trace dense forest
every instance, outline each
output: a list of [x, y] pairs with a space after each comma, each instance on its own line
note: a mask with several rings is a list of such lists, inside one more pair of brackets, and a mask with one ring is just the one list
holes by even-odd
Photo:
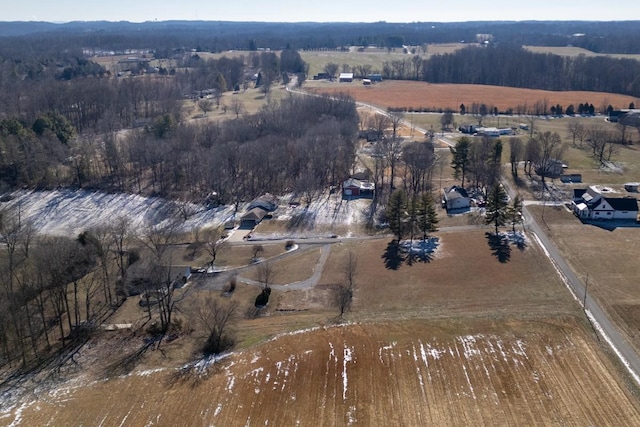
[[436, 55], [424, 61], [422, 79], [431, 83], [460, 83], [505, 86], [561, 91], [594, 91], [616, 93], [640, 96], [640, 62], [633, 59], [618, 59], [606, 57], [568, 57], [551, 54], [532, 53], [518, 46], [503, 44], [494, 46], [480, 47], [471, 46], [450, 54]]
[[167, 21], [138, 23], [118, 22], [73, 22], [65, 24], [56, 24], [41, 22], [0, 22], [0, 57], [16, 57], [16, 53], [35, 52], [41, 54], [55, 52], [60, 45], [70, 50], [86, 48], [120, 51], [131, 49], [152, 49], [169, 54], [175, 48], [190, 47], [206, 51], [219, 52], [231, 49], [247, 50], [258, 47], [280, 49], [289, 46], [298, 49], [338, 48], [342, 46], [374, 44], [383, 47], [400, 47], [404, 45], [421, 45], [425, 43], [475, 42], [477, 34], [491, 34], [495, 43], [514, 43], [520, 45], [577, 46], [601, 53], [640, 53], [640, 21], [613, 22], [563, 21], [539, 21], [505, 22], [501, 21], [448, 23], [428, 22], [396, 23], [379, 22], [373, 23], [276, 23], [242, 22]]

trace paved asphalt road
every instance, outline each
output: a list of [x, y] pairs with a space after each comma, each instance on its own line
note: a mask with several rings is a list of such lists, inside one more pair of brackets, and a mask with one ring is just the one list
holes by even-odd
[[[548, 237], [543, 226], [539, 225], [527, 209], [528, 203], [524, 203], [523, 212], [529, 232], [535, 235], [564, 281], [580, 304], [584, 306], [585, 312], [590, 314], [592, 323], [599, 333], [611, 346], [630, 372], [635, 382], [640, 385], [640, 357], [633, 347], [626, 338], [613, 323], [604, 311], [598, 301], [594, 299], [588, 294], [588, 290], [564, 259], [555, 245]], [[504, 185], [512, 199], [516, 193], [512, 186], [505, 179]]]
[[[599, 333], [609, 343], [630, 372], [635, 382], [640, 385], [640, 357], [626, 338], [613, 323], [606, 314], [598, 302], [589, 295], [586, 288], [563, 258], [557, 248], [549, 239], [543, 229], [528, 212], [527, 207], [529, 203], [525, 203], [523, 209], [529, 231], [535, 234], [566, 284], [579, 302], [584, 305], [585, 312], [591, 315], [590, 320]], [[358, 102], [358, 105], [366, 106], [382, 114], [389, 114], [385, 111], [369, 104]], [[504, 181], [504, 185], [511, 197], [515, 197], [516, 192], [508, 182]], [[452, 145], [454, 142], [444, 136], [440, 138], [446, 145]], [[426, 130], [413, 126], [419, 131], [426, 132]]]

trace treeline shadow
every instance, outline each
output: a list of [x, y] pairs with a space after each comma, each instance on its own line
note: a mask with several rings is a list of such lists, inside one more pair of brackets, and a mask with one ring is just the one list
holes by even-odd
[[497, 234], [489, 232], [485, 233], [488, 243], [494, 257], [501, 263], [506, 263], [510, 261], [511, 257], [512, 246], [515, 246], [518, 250], [523, 251], [526, 249], [527, 245], [525, 235], [521, 232], [510, 232]]
[[156, 339], [147, 339], [141, 346], [133, 351], [124, 354], [119, 358], [105, 367], [102, 372], [104, 377], [108, 378], [120, 375], [126, 375], [132, 372], [147, 351], [156, 343]]
[[494, 257], [501, 263], [506, 263], [510, 261], [511, 255], [511, 249], [508, 238], [504, 235], [487, 232], [485, 234], [486, 238], [487, 236], [488, 244]]
[[315, 221], [317, 213], [308, 209], [306, 206], [301, 212], [296, 212], [287, 223], [286, 226], [287, 230], [306, 229], [313, 228]]
[[433, 253], [438, 245], [439, 238], [430, 238], [425, 240], [401, 242], [395, 239], [389, 242], [381, 258], [384, 260], [385, 268], [392, 270], [398, 270], [404, 263], [410, 266], [417, 262], [430, 263], [433, 259]]

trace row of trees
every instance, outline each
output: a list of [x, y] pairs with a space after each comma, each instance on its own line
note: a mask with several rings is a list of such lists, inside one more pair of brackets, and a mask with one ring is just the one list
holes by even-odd
[[432, 56], [424, 61], [421, 79], [433, 83], [462, 83], [531, 88], [549, 90], [595, 91], [626, 94], [640, 97], [640, 62], [632, 59], [620, 59], [600, 56], [592, 57], [581, 56], [571, 57], [549, 54], [534, 53], [521, 47], [508, 44], [501, 44], [484, 47], [470, 46], [452, 53]]
[[451, 166], [454, 171], [454, 177], [461, 180], [461, 187], [465, 187], [465, 182], [469, 183], [473, 187], [481, 190], [493, 187], [500, 180], [501, 172], [502, 143], [500, 139], [485, 137], [478, 141], [473, 142], [469, 137], [462, 137], [457, 142], [455, 146], [449, 149], [452, 155]]
[[408, 235], [412, 241], [416, 233], [422, 234], [422, 239], [426, 239], [430, 232], [437, 231], [437, 226], [438, 220], [433, 199], [430, 193], [425, 192], [408, 197], [405, 191], [399, 189], [391, 193], [385, 212], [389, 227], [399, 241]]
[[519, 22], [470, 22], [448, 23], [414, 22], [410, 24], [381, 22], [371, 23], [323, 23], [207, 22], [170, 21], [138, 23], [116, 22], [72, 22], [64, 24], [53, 24], [41, 22], [1, 23], [0, 34], [7, 36], [0, 39], [0, 56], [18, 57], [33, 54], [45, 54], [66, 49], [74, 51], [113, 51], [124, 54], [133, 49], [153, 49], [157, 55], [168, 57], [178, 52], [194, 48], [200, 51], [221, 52], [231, 49], [255, 50], [262, 48], [280, 49], [291, 43], [297, 48], [309, 49], [338, 48], [348, 45], [359, 46], [399, 47], [405, 45], [421, 46], [425, 43], [447, 43], [476, 40], [476, 34], [492, 34], [494, 42], [542, 46], [580, 46], [596, 52], [609, 53], [640, 53], [635, 41], [640, 35], [636, 22], [583, 22], [579, 21]]
[[33, 225], [22, 219], [19, 208], [0, 211], [0, 242], [4, 248], [0, 261], [0, 291], [2, 298], [0, 313], [0, 363], [13, 365], [17, 361], [24, 365], [81, 338], [118, 305], [124, 295], [123, 280], [132, 257], [125, 246], [131, 234], [125, 220], [118, 220], [108, 227], [79, 235], [76, 239], [57, 237], [35, 237]]
[[[24, 366], [85, 339], [130, 295], [140, 295], [142, 305], [146, 308], [148, 320], [156, 323], [150, 331], [163, 336], [175, 326], [174, 314], [180, 302], [186, 294], [178, 291], [175, 284], [180, 282], [182, 271], [176, 274], [170, 248], [178, 239], [177, 231], [184, 218], [177, 208], [169, 220], [160, 225], [150, 225], [134, 231], [125, 217], [116, 218], [107, 225], [82, 232], [75, 238], [37, 236], [31, 223], [22, 219], [19, 205], [0, 211], [0, 243], [4, 249], [0, 256], [0, 366], [6, 364]], [[206, 251], [214, 262], [222, 241], [220, 230], [194, 230], [194, 245]]]

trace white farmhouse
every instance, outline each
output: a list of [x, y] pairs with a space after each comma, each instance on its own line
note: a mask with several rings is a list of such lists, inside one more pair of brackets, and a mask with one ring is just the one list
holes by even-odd
[[590, 186], [586, 189], [575, 189], [572, 205], [573, 211], [575, 215], [582, 219], [611, 220], [636, 220], [638, 215], [638, 204], [636, 199], [631, 197], [616, 198], [610, 197], [605, 197], [597, 187]]

